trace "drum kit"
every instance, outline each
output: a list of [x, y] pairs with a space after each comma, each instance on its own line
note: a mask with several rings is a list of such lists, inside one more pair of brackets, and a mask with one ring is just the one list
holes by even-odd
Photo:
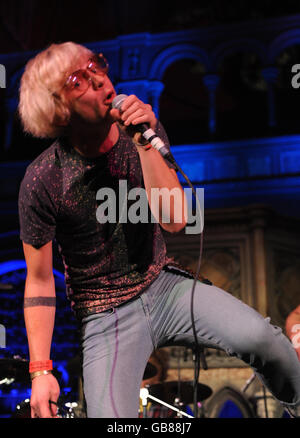
[[[192, 403], [193, 397], [193, 387], [192, 382], [188, 381], [182, 382], [178, 381], [169, 381], [145, 386], [141, 391], [140, 395], [143, 402], [143, 417], [169, 417], [180, 416], [193, 417], [187, 413], [185, 411], [188, 404]], [[0, 358], [0, 388], [5, 386], [8, 387], [15, 383], [22, 384], [29, 388], [31, 384], [28, 370], [29, 366], [29, 361], [17, 356], [10, 358]], [[86, 416], [84, 412], [82, 399], [76, 402], [66, 401], [62, 395], [58, 401], [58, 416], [62, 418], [81, 418]], [[17, 404], [11, 418], [30, 418], [31, 413], [30, 404], [30, 399], [28, 398]], [[197, 389], [199, 402], [207, 398], [211, 395], [212, 391], [208, 386], [198, 383]], [[143, 381], [147, 381], [156, 375], [158, 371], [156, 366], [148, 362], [143, 375]], [[59, 373], [54, 369], [53, 374], [59, 377]], [[151, 406], [148, 410], [147, 406], [149, 401], [151, 401]], [[77, 376], [78, 367], [75, 367], [76, 371]], [[79, 398], [81, 398], [80, 394], [79, 390]]]
[[19, 357], [20, 356], [15, 356], [12, 358], [0, 358], [0, 385], [13, 383], [11, 382], [26, 383], [24, 384], [30, 383], [30, 379], [28, 369], [28, 361]]
[[[180, 418], [184, 417], [193, 418], [193, 409], [191, 406], [195, 400], [196, 389], [193, 381], [187, 381], [183, 380], [178, 375], [178, 380], [170, 381], [161, 381], [155, 382], [155, 378], [158, 374], [158, 369], [153, 363], [148, 362], [144, 372], [143, 379], [144, 383], [140, 389], [140, 405], [139, 418]], [[201, 383], [197, 383], [197, 404], [199, 408], [200, 418], [215, 418], [220, 416], [221, 405], [223, 406], [226, 401], [230, 401], [236, 405], [244, 418], [255, 417], [255, 407], [250, 398], [245, 396], [245, 392], [255, 378], [254, 374], [246, 383], [244, 387], [239, 391], [229, 387], [224, 388], [215, 395], [210, 387]], [[28, 369], [29, 365], [28, 361], [17, 356], [10, 358], [0, 358], [0, 388], [7, 387], [14, 383], [23, 384], [30, 389], [30, 379]], [[76, 366], [76, 371], [73, 376], [79, 380], [78, 401], [70, 401], [62, 394], [58, 401], [58, 416], [62, 418], [86, 418], [84, 406], [84, 400], [82, 388], [82, 380]], [[30, 418], [30, 400], [26, 399], [17, 404], [15, 411], [11, 414], [12, 418]], [[53, 369], [53, 374], [59, 378], [59, 372]], [[152, 380], [156, 383], [146, 383]]]
[[157, 383], [146, 384], [148, 380], [158, 375], [158, 370], [153, 364], [151, 369], [148, 362], [143, 379], [146, 383], [140, 390], [140, 396], [142, 408], [139, 413], [140, 418], [154, 417], [159, 418], [165, 418], [184, 417], [193, 418], [194, 416], [192, 411], [189, 406], [194, 402], [196, 393], [198, 407], [202, 407], [201, 403], [212, 395], [212, 391], [209, 386], [199, 383], [194, 388], [194, 382], [190, 381], [182, 381], [180, 374], [180, 365], [181, 353], [177, 355], [178, 359], [178, 380], [172, 381], [160, 381]]
[[[29, 372], [29, 361], [18, 356], [14, 356], [11, 358], [0, 358], [0, 388], [8, 388], [14, 384], [20, 384], [30, 389], [31, 384]], [[80, 403], [76, 402], [67, 402], [63, 401], [64, 395], [58, 404], [58, 417], [65, 418], [73, 418], [82, 417], [82, 409]], [[12, 418], [31, 418], [30, 398], [27, 398], [16, 405], [14, 412], [11, 415]], [[54, 368], [53, 373], [58, 379], [60, 377], [60, 373]]]
[[[154, 417], [159, 418], [180, 418], [184, 417], [193, 418], [269, 418], [272, 410], [275, 415], [271, 415], [271, 418], [282, 418], [282, 412], [276, 411], [275, 403], [279, 404], [269, 392], [268, 395], [266, 389], [259, 380], [254, 373], [250, 377], [240, 389], [234, 386], [226, 385], [220, 388], [214, 392], [210, 387], [198, 382], [195, 386], [193, 381], [182, 380], [180, 375], [182, 366], [181, 359], [187, 362], [187, 349], [183, 350], [181, 348], [173, 351], [173, 355], [178, 358], [178, 373], [177, 380], [146, 384], [140, 389], [140, 393], [141, 405], [139, 415], [140, 418]], [[208, 369], [203, 350], [199, 357], [204, 370]], [[147, 377], [155, 377], [155, 372], [152, 368], [152, 374]], [[192, 350], [193, 358], [196, 364], [194, 350]], [[251, 394], [247, 391], [251, 385]], [[198, 365], [200, 371], [200, 362]]]
[[[184, 417], [193, 418], [192, 412], [189, 408], [188, 405], [193, 403], [194, 394], [193, 381], [187, 381], [182, 382], [176, 381], [169, 381], [152, 385], [148, 385], [140, 390], [140, 397], [142, 401], [143, 411], [142, 418], [153, 417]], [[212, 390], [206, 385], [198, 383], [197, 386], [197, 399], [199, 403], [207, 398], [212, 394]], [[149, 401], [151, 401], [151, 405], [148, 411], [147, 407]]]

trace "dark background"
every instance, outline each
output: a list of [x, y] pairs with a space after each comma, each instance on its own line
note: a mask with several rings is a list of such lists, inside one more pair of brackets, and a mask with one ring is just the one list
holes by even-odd
[[277, 2], [270, 0], [201, 0], [197, 1], [187, 0], [153, 0], [149, 1], [129, 0], [87, 0], [83, 2], [75, 2], [71, 0], [50, 0], [46, 2], [35, 0], [2, 0], [0, 7], [0, 53], [9, 53], [41, 49], [53, 42], [61, 42], [70, 40], [80, 43], [110, 39], [120, 35], [143, 32], [151, 32], [155, 33], [173, 31], [253, 20], [256, 21], [262, 19], [296, 14], [300, 12], [300, 6], [298, 0], [286, 0], [282, 2]]

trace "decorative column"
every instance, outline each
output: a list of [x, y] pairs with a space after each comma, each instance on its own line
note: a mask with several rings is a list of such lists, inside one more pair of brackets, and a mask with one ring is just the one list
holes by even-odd
[[252, 238], [253, 259], [254, 273], [254, 279], [256, 310], [266, 318], [268, 311], [268, 301], [267, 278], [267, 261], [265, 237], [266, 217], [267, 212], [262, 208], [255, 208], [250, 211]]
[[149, 84], [148, 90], [149, 102], [150, 103], [155, 114], [158, 119], [159, 117], [159, 102], [161, 94], [164, 88], [164, 84], [160, 81], [151, 81]]
[[209, 95], [209, 130], [211, 134], [214, 134], [216, 130], [216, 90], [218, 86], [220, 81], [220, 77], [216, 74], [207, 74], [203, 76], [203, 82], [208, 91]]
[[162, 92], [164, 88], [164, 84], [159, 81], [137, 80], [130, 80], [132, 81], [120, 82], [115, 86], [115, 88], [118, 94], [124, 93], [128, 95], [131, 94], [135, 94], [139, 98], [145, 103], [150, 103], [157, 118], [159, 114], [159, 100]]
[[135, 95], [144, 102], [148, 104], [148, 90], [149, 82], [146, 80], [128, 80], [130, 81], [119, 82], [115, 87], [117, 94], [126, 94], [128, 95], [133, 94]]
[[267, 84], [268, 90], [268, 112], [269, 110], [268, 119], [268, 123], [269, 127], [275, 127], [276, 125], [276, 115], [275, 102], [274, 85], [276, 82], [278, 75], [278, 68], [270, 66], [270, 67], [263, 68], [261, 73]]

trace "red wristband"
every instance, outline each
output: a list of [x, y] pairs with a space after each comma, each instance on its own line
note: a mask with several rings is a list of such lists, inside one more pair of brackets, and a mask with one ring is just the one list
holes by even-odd
[[51, 370], [53, 369], [53, 365], [52, 360], [47, 360], [43, 361], [39, 361], [29, 362], [29, 373], [36, 372], [36, 371]]

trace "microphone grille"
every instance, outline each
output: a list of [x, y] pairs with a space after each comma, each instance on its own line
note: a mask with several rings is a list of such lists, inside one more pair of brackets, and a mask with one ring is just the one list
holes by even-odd
[[127, 95], [125, 94], [119, 94], [113, 99], [112, 104], [112, 108], [114, 108], [120, 110], [123, 102], [127, 97]]

